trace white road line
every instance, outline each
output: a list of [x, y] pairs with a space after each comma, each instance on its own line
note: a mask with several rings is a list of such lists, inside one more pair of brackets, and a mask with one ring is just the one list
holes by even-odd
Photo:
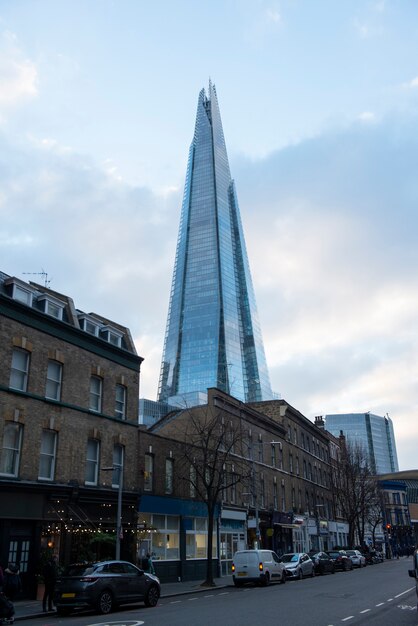
[[384, 602], [382, 602], [380, 603], [375, 605], [376, 607], [380, 607], [380, 606], [384, 605]]
[[181, 600], [176, 600], [178, 601], [171, 601], [170, 604], [181, 603]]
[[395, 596], [395, 598], [398, 598], [405, 594], [410, 592], [413, 591], [414, 588], [412, 587], [403, 592]]
[[230, 593], [228, 592], [224, 592], [217, 594], [221, 596], [222, 595], [227, 595]]
[[390, 598], [386, 601], [389, 602], [393, 601], [393, 598]]
[[196, 597], [192, 597], [194, 598], [189, 598], [188, 601], [194, 601], [199, 599]]
[[208, 598], [214, 597], [214, 594], [210, 595], [206, 595], [203, 597]]
[[362, 614], [366, 613], [370, 611], [370, 609], [366, 609], [360, 612], [360, 614]]
[[354, 616], [350, 616], [348, 617], [347, 617], [341, 620], [343, 622], [350, 620], [354, 618]]

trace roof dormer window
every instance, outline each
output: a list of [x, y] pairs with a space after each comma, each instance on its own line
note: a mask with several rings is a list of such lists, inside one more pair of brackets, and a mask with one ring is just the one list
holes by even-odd
[[37, 291], [33, 289], [28, 285], [24, 283], [15, 278], [12, 278], [5, 281], [5, 285], [9, 294], [13, 299], [26, 305], [31, 307], [33, 303], [33, 298]]
[[63, 318], [63, 313], [65, 306], [63, 302], [55, 298], [48, 294], [44, 294], [38, 297], [38, 302], [43, 312], [57, 319], [62, 320]]
[[99, 334], [99, 330], [100, 326], [97, 322], [85, 315], [79, 317], [79, 321], [81, 329], [90, 334], [97, 337]]
[[113, 345], [117, 347], [121, 347], [123, 333], [112, 327], [108, 326], [103, 326], [100, 330], [100, 336], [107, 341]]

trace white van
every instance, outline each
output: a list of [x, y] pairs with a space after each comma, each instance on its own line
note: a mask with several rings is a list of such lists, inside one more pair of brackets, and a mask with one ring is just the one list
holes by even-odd
[[275, 581], [286, 582], [285, 566], [280, 561], [275, 552], [268, 550], [242, 550], [235, 553], [233, 558], [232, 569], [232, 573], [234, 585], [238, 587], [249, 582], [267, 585], [271, 582]]

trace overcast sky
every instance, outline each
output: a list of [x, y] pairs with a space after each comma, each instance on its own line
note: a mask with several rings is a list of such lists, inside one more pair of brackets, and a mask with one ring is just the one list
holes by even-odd
[[393, 418], [400, 469], [416, 468], [418, 443], [418, 132], [418, 3], [411, 0], [215, 0], [200, 2], [193, 0], [0, 0], [0, 269], [10, 275], [41, 282], [46, 271], [52, 289], [72, 296], [78, 309], [94, 311], [129, 327], [143, 361], [140, 396], [156, 398], [188, 150], [193, 134], [198, 93], [211, 77], [217, 89], [232, 173], [236, 183], [272, 385], [280, 395], [309, 418], [328, 413], [369, 411]]

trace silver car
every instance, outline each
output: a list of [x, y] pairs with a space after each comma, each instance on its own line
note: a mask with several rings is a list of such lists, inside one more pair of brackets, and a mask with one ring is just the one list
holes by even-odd
[[287, 578], [299, 579], [300, 580], [307, 576], [315, 577], [314, 563], [306, 553], [287, 553], [282, 556], [280, 560], [285, 566], [286, 574]]
[[95, 608], [99, 613], [106, 614], [111, 612], [118, 605], [143, 601], [146, 606], [155, 607], [160, 596], [160, 582], [157, 577], [138, 568], [129, 562], [112, 560], [92, 563], [86, 563], [70, 565], [59, 579], [57, 583], [54, 595], [54, 602], [58, 615], [67, 615], [75, 609], [88, 608]]
[[350, 558], [354, 567], [356, 567], [361, 568], [366, 566], [366, 560], [365, 556], [361, 554], [360, 550], [356, 550], [352, 549], [354, 550], [347, 550], [345, 551], [346, 553]]

